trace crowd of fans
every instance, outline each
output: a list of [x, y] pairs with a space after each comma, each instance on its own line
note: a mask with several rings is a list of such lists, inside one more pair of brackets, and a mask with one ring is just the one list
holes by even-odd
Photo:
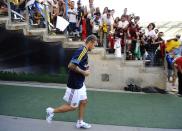
[[[75, 37], [84, 41], [89, 34], [95, 34], [98, 38], [98, 46], [103, 47], [110, 53], [114, 53], [116, 57], [123, 57], [124, 52], [127, 60], [146, 60], [146, 65], [153, 66], [163, 65], [165, 57], [165, 42], [163, 38], [164, 33], [157, 29], [154, 23], [149, 23], [146, 29], [141, 27], [140, 23], [140, 17], [133, 14], [129, 14], [126, 7], [120, 17], [114, 17], [115, 10], [107, 7], [104, 8], [103, 12], [101, 12], [99, 6], [94, 5], [94, 0], [88, 0], [88, 5], [82, 5], [81, 1], [79, 0], [77, 2], [68, 0], [68, 9], [64, 0], [11, 0], [10, 3], [11, 9], [18, 13], [22, 16], [26, 18], [26, 7], [28, 8], [29, 22], [31, 26], [36, 25], [39, 27], [45, 27], [48, 22], [49, 32], [54, 31], [62, 33], [68, 32], [68, 36], [74, 38]], [[65, 19], [69, 21], [69, 25], [65, 32], [61, 32], [56, 28], [57, 16], [63, 17]], [[1, 9], [5, 9], [3, 10], [6, 11], [7, 4], [6, 0], [3, 1], [5, 3], [1, 2]], [[12, 12], [12, 20], [15, 19], [15, 15], [14, 16]]]

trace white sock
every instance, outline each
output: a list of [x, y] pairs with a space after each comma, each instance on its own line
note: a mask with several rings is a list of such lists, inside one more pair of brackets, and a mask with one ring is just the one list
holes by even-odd
[[82, 123], [84, 121], [82, 120], [78, 120], [79, 123]]
[[54, 108], [50, 107], [50, 111], [49, 109], [50, 113], [54, 113]]

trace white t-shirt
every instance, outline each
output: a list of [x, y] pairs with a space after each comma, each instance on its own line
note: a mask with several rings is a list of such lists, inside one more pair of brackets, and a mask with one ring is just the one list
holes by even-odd
[[94, 19], [93, 22], [93, 27], [92, 31], [93, 33], [97, 33], [99, 30], [99, 26], [101, 26], [101, 19], [97, 20]]
[[146, 36], [149, 36], [153, 38], [157, 37], [157, 36], [154, 30], [148, 31], [147, 29], [146, 34]]
[[101, 18], [102, 20], [107, 18], [107, 14], [105, 13], [106, 14], [102, 14]]
[[105, 23], [108, 25], [113, 25], [114, 22], [112, 18], [113, 17], [107, 18], [107, 16], [105, 17], [104, 15], [102, 18], [102, 24]]
[[[77, 22], [76, 17], [77, 11], [74, 9], [70, 9], [69, 8], [68, 13], [69, 22], [76, 23]], [[76, 14], [75, 15], [75, 13], [76, 13]]]
[[119, 21], [118, 24], [119, 29], [120, 28], [124, 28], [123, 29], [127, 27], [129, 23], [128, 21], [123, 21], [125, 22]]

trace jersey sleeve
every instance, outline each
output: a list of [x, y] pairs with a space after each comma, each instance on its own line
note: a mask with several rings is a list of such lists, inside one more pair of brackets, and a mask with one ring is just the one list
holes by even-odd
[[85, 46], [82, 50], [80, 50], [76, 51], [71, 60], [71, 64], [72, 63], [76, 65], [79, 65], [82, 59], [85, 55], [87, 52], [87, 50]]

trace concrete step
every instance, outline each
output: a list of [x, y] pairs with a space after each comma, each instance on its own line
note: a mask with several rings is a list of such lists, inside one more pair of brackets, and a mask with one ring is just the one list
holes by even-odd
[[164, 67], [146, 67], [145, 70], [146, 72], [151, 73], [158, 73], [162, 71], [164, 74], [165, 70]]
[[44, 34], [43, 39], [43, 41], [48, 42], [61, 42], [59, 41], [64, 42], [68, 39], [63, 35], [50, 35]]
[[0, 23], [0, 28], [5, 28], [6, 26], [6, 24], [4, 23]]
[[125, 60], [124, 64], [127, 66], [134, 67], [139, 67], [144, 66], [144, 64], [143, 60]]
[[38, 35], [37, 36], [33, 35], [29, 36], [25, 36], [29, 39], [38, 40], [42, 40], [42, 36]]
[[84, 45], [84, 42], [82, 41], [66, 41], [63, 43], [63, 47], [66, 48], [78, 48], [82, 45]]
[[95, 49], [88, 53], [91, 54], [103, 54], [104, 56], [105, 50], [103, 47], [95, 47]]
[[124, 55], [120, 56], [122, 57], [117, 57], [113, 54], [106, 54], [105, 57], [105, 59], [110, 60], [122, 60], [124, 57]]
[[4, 17], [0, 17], [0, 24], [5, 23], [7, 23], [8, 19], [9, 20], [8, 16], [2, 16]]
[[46, 28], [34, 28], [27, 30], [25, 27], [24, 29], [24, 35], [29, 36], [38, 36], [39, 35], [43, 37], [43, 36], [46, 32]]
[[25, 22], [20, 22], [16, 23], [13, 23], [9, 24], [11, 23], [6, 24], [6, 29], [9, 30], [18, 30], [23, 29], [27, 27], [27, 23]]

